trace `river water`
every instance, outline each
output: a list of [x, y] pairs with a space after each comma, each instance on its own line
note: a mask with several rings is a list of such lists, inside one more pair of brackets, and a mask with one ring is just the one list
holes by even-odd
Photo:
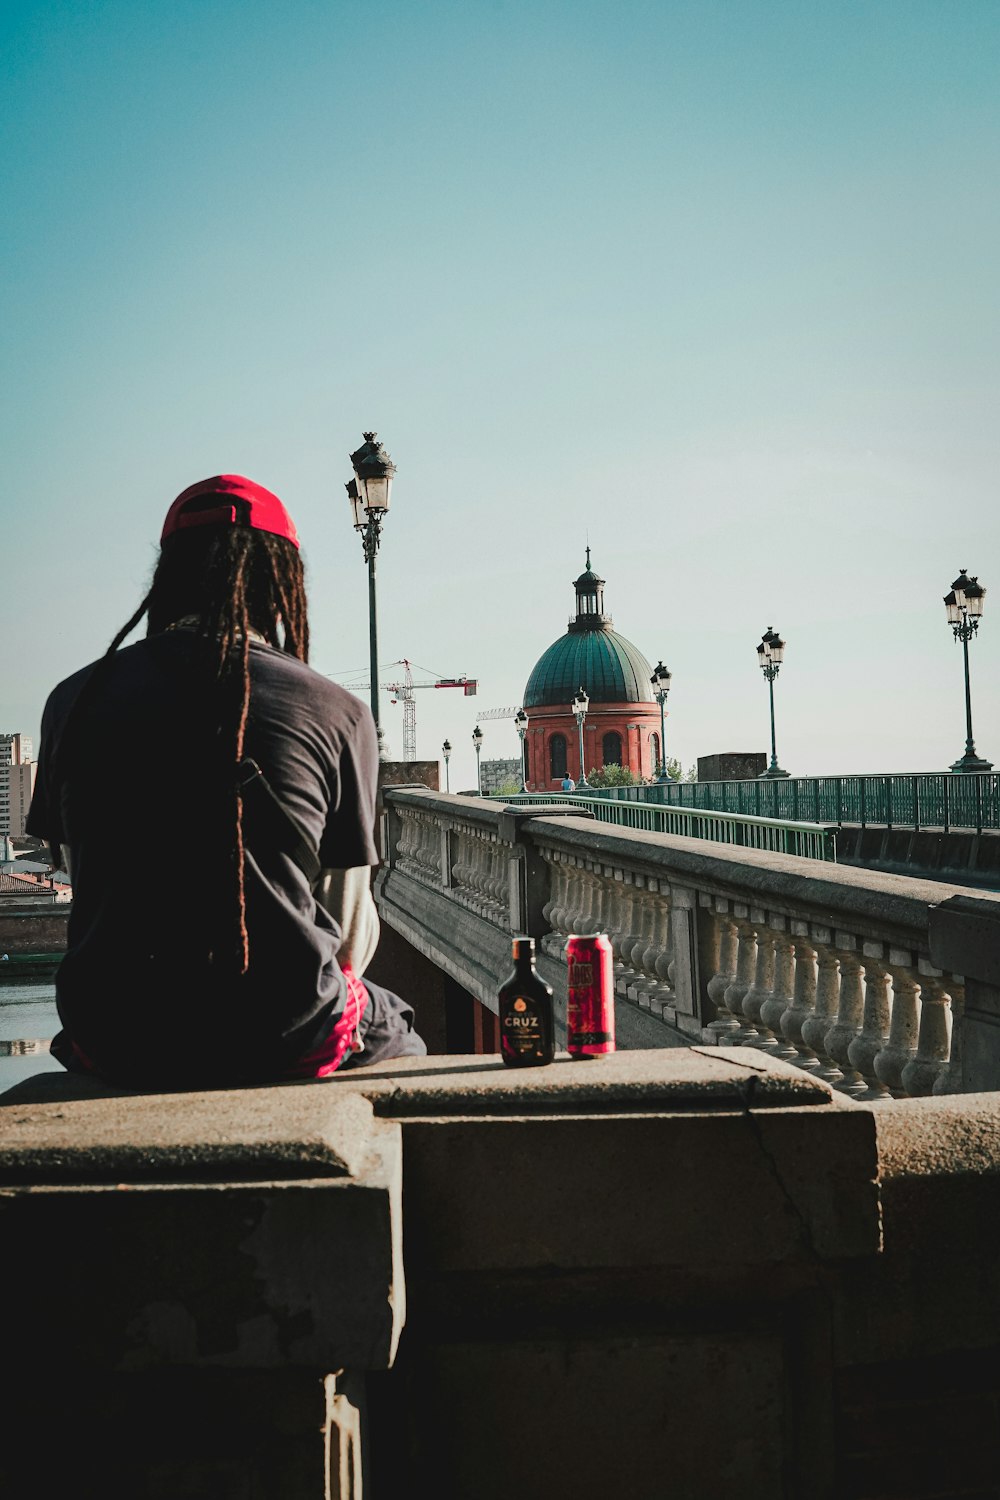
[[62, 1071], [61, 1065], [50, 1055], [49, 1044], [59, 1027], [55, 1001], [54, 981], [0, 985], [0, 1093], [24, 1079], [44, 1071]]

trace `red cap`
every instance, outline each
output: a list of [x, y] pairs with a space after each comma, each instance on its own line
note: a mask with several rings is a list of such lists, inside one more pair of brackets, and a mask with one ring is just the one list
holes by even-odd
[[[172, 504], [165, 519], [161, 536], [161, 543], [179, 530], [196, 526], [216, 524], [245, 525], [286, 538], [298, 549], [299, 541], [293, 521], [279, 498], [267, 489], [240, 475], [220, 475], [196, 483], [181, 493]], [[193, 500], [213, 495], [229, 497], [239, 504], [220, 501], [218, 505], [202, 508], [188, 509]]]

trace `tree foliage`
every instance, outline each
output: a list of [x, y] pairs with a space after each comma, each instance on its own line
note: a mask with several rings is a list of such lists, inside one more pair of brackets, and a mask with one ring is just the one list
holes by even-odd
[[608, 765], [599, 770], [595, 769], [587, 772], [587, 780], [590, 785], [596, 787], [628, 786], [639, 784], [640, 779], [635, 776], [629, 768], [616, 765]]

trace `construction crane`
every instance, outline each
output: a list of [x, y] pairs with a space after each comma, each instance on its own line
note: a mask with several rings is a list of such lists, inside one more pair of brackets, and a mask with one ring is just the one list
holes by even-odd
[[[406, 659], [390, 664], [403, 666], [404, 670], [401, 680], [379, 682], [379, 687], [393, 695], [390, 700], [394, 704], [401, 701], [403, 708], [403, 762], [416, 761], [416, 717], [414, 692], [419, 689], [461, 688], [466, 696], [477, 695], [478, 681], [465, 676], [449, 677], [440, 677], [432, 673], [436, 680], [429, 682], [414, 682], [412, 669], [415, 664]], [[344, 683], [353, 691], [370, 689], [370, 681]], [[431, 669], [418, 667], [418, 670], [430, 672]]]
[[487, 710], [477, 715], [479, 722], [491, 720], [513, 719], [520, 711], [519, 706], [513, 706]]

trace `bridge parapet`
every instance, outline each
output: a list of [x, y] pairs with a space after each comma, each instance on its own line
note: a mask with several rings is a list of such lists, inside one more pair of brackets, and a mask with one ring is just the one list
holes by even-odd
[[565, 937], [573, 931], [607, 931], [614, 946], [618, 1034], [628, 1048], [703, 1042], [754, 1047], [820, 1078], [851, 1097], [871, 1101], [1000, 1087], [1000, 975], [992, 972], [1000, 946], [1000, 897], [945, 884], [625, 828], [611, 828], [574, 815], [572, 807], [505, 809], [471, 798], [389, 788], [383, 834], [386, 862], [375, 888], [382, 917], [494, 1012], [498, 982], [509, 966], [509, 934], [523, 932], [539, 941], [539, 968], [556, 993], [558, 1038], [565, 1037]]

